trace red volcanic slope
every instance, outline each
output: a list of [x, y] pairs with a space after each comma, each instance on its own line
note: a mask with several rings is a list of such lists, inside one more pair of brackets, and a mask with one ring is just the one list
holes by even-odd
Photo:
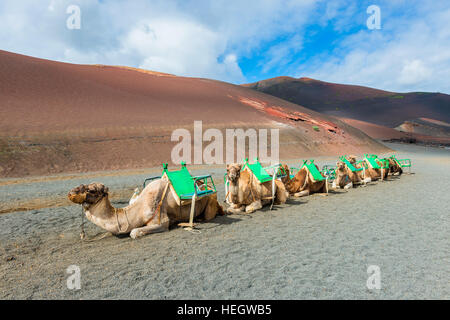
[[[384, 147], [360, 131], [332, 117], [324, 115], [269, 95], [239, 86], [213, 80], [181, 77], [137, 69], [122, 67], [75, 65], [33, 58], [0, 50], [0, 176], [19, 176], [54, 173], [137, 168], [156, 166], [168, 161], [175, 142], [171, 142], [171, 134], [174, 129], [181, 128], [191, 129], [195, 120], [202, 120], [204, 128], [280, 128], [280, 158], [288, 158], [325, 154], [354, 153], [368, 151], [378, 152], [385, 151]], [[319, 127], [319, 133], [312, 129], [313, 125]]]
[[435, 93], [418, 92], [410, 93], [394, 93], [361, 86], [336, 84], [305, 78], [298, 79], [286, 77], [281, 77], [262, 81], [244, 86], [302, 105], [313, 110], [332, 115], [365, 121], [393, 128], [408, 120], [424, 117], [450, 122], [450, 95]]

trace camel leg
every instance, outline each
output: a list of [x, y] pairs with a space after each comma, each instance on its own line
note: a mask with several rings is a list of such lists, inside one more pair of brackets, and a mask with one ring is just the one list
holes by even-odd
[[275, 181], [276, 185], [276, 193], [275, 204], [282, 204], [286, 203], [287, 199], [289, 199], [289, 192], [285, 189], [284, 184], [280, 181]]
[[353, 183], [351, 182], [345, 186], [344, 189], [349, 189], [353, 187]]
[[136, 228], [131, 231], [130, 236], [132, 239], [136, 239], [149, 234], [165, 232], [169, 230], [169, 224], [168, 222], [160, 225], [151, 225], [139, 228]]
[[212, 198], [210, 198], [204, 212], [204, 215], [205, 221], [209, 221], [215, 218], [218, 214], [222, 214], [223, 216], [223, 212], [222, 209], [216, 199]]
[[245, 207], [241, 205], [237, 204], [231, 204], [231, 206], [225, 211], [229, 214], [237, 214], [242, 213]]
[[263, 207], [262, 204], [261, 200], [257, 200], [246, 207], [245, 211], [247, 214], [252, 213], [262, 208]]
[[309, 190], [305, 190], [294, 194], [293, 196], [298, 198], [299, 197], [309, 196], [310, 193]]

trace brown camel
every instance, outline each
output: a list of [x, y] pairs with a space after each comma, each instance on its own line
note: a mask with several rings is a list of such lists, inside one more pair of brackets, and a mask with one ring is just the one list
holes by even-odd
[[379, 159], [375, 159], [375, 160], [381, 168], [382, 169], [377, 169], [373, 168], [369, 162], [365, 159], [363, 159], [363, 164], [365, 167], [365, 176], [373, 181], [379, 180], [383, 181], [387, 179], [389, 173], [389, 169], [384, 169], [383, 166], [383, 162]]
[[345, 163], [341, 161], [338, 161], [337, 164], [335, 172], [336, 176], [335, 180], [333, 181], [332, 188], [335, 189], [339, 188], [344, 189], [349, 189], [353, 187], [354, 185], [353, 180], [360, 181], [358, 174], [351, 171]]
[[[231, 205], [226, 212], [233, 214], [244, 212], [247, 213], [252, 213], [260, 209], [264, 206], [272, 203], [272, 181], [260, 183], [253, 173], [248, 170], [242, 170], [242, 164], [229, 164], [227, 167], [227, 181], [229, 182], [228, 191], [226, 197], [226, 201]], [[286, 202], [290, 194], [286, 190], [284, 185], [280, 180], [275, 180], [274, 204], [282, 204]]]
[[[285, 164], [283, 167], [287, 175], [281, 179], [285, 185], [287, 191], [295, 197], [300, 197], [307, 196], [314, 193], [328, 193], [328, 188], [327, 181], [315, 181], [311, 174], [305, 166], [297, 172], [293, 178], [291, 179], [289, 166]], [[317, 165], [315, 165], [318, 169]]]
[[[116, 208], [111, 205], [108, 196], [108, 188], [99, 183], [94, 183], [87, 185], [82, 185], [70, 191], [68, 195], [69, 200], [76, 204], [80, 204], [84, 207], [86, 218], [98, 226], [115, 235], [128, 234], [134, 239], [148, 234], [168, 231], [169, 227], [175, 223], [188, 221], [190, 217], [190, 203], [179, 205], [167, 180], [159, 179], [149, 184], [134, 201], [134, 203], [124, 208]], [[197, 200], [195, 206], [194, 217], [203, 219], [207, 221], [214, 219], [217, 214], [222, 215], [224, 214], [222, 207], [218, 203], [216, 194], [203, 197]]]
[[392, 158], [384, 158], [389, 161], [389, 174], [392, 175], [396, 176], [400, 176], [403, 174], [403, 170], [396, 160]]
[[[360, 169], [363, 168], [363, 170], [358, 171], [354, 172], [343, 162], [339, 161], [337, 164], [337, 168], [341, 167], [341, 174], [340, 172], [341, 178], [346, 179], [342, 174], [343, 170], [344, 170], [342, 166], [345, 166], [345, 170], [347, 170], [347, 174], [353, 185], [354, 186], [361, 185], [361, 184], [365, 185], [370, 182], [371, 182], [372, 179], [370, 177], [366, 177], [365, 171], [361, 164], [357, 164], [356, 156], [350, 155], [351, 156], [346, 156], [346, 158], [356, 169]], [[342, 181], [339, 181], [336, 183], [342, 183]], [[338, 181], [338, 176], [337, 175], [337, 179]]]

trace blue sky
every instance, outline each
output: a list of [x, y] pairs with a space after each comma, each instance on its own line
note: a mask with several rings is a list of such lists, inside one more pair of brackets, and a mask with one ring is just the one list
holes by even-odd
[[[309, 77], [332, 82], [364, 85], [394, 91], [426, 91], [450, 93], [450, 1], [410, 1], [398, 0], [382, 1], [258, 0], [237, 1], [233, 0], [139, 0], [127, 1], [105, 0], [1, 0], [0, 5], [0, 49], [65, 62], [132, 66], [184, 76], [205, 77], [241, 84], [278, 76]], [[66, 12], [68, 5], [79, 5], [81, 12], [81, 30], [68, 30], [65, 23], [69, 16]], [[366, 23], [369, 16], [366, 9], [371, 5], [378, 5], [381, 15], [381, 30], [369, 30]]]

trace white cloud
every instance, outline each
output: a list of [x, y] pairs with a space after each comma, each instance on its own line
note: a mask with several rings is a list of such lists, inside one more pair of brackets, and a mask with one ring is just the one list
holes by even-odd
[[346, 37], [338, 43], [331, 55], [319, 56], [309, 61], [307, 65], [303, 65], [293, 72], [294, 76], [306, 76], [332, 82], [364, 85], [392, 91], [404, 92], [409, 91], [426, 91], [450, 93], [450, 39], [450, 32], [448, 26], [450, 19], [450, 8], [436, 6], [435, 3], [423, 2], [422, 6], [414, 9], [421, 13], [419, 17], [402, 16], [395, 16], [382, 7], [382, 29], [374, 31], [364, 30]]
[[[254, 64], [251, 69], [262, 78], [265, 73], [298, 76], [307, 76], [327, 81], [365, 85], [395, 91], [438, 91], [450, 93], [450, 27], [450, 10], [448, 2], [391, 0], [378, 0], [382, 16], [382, 29], [373, 31], [365, 29], [353, 34], [355, 27], [364, 26], [367, 17], [366, 10], [357, 2], [345, 0], [328, 1], [318, 0], [288, 0], [281, 2], [277, 0], [137, 0], [129, 1], [109, 0], [105, 1], [81, 0], [0, 0], [0, 49], [64, 62], [122, 65], [145, 68], [179, 75], [205, 77], [234, 82], [246, 82], [239, 63], [243, 61]], [[323, 53], [304, 59], [296, 59], [305, 48], [310, 52], [308, 35], [314, 36], [322, 28], [333, 29], [337, 36]], [[82, 30], [72, 31], [66, 29], [66, 7], [72, 4], [80, 5], [82, 15]], [[315, 24], [315, 30], [310, 34], [304, 30]]]
[[428, 79], [432, 74], [431, 70], [425, 66], [423, 62], [419, 59], [413, 59], [415, 60], [405, 62], [401, 71], [399, 78], [399, 83], [408, 85], [413, 84], [417, 84], [422, 82]]
[[[30, 0], [1, 0], [0, 5], [0, 49], [66, 62], [123, 65], [146, 68], [179, 75], [215, 78], [235, 82], [246, 82], [239, 65], [239, 59], [250, 55], [258, 49], [263, 42], [271, 40], [284, 32], [293, 32], [301, 29], [314, 5], [314, 0], [288, 0], [282, 5], [274, 0], [247, 1], [229, 0], [204, 1], [200, 0], [139, 0], [129, 1], [55, 0], [38, 1]], [[80, 5], [82, 17], [82, 29], [78, 31], [70, 31], [66, 29], [66, 7], [71, 4]]]

